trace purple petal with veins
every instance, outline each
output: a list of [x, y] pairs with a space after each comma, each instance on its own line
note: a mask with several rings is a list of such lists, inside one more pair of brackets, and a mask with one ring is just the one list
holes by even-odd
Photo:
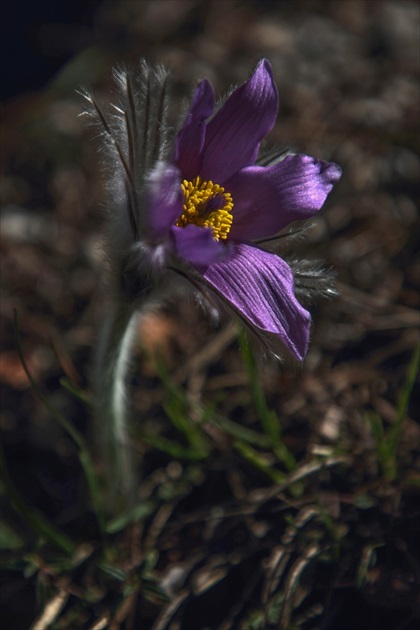
[[242, 168], [255, 163], [261, 140], [274, 126], [278, 110], [278, 98], [277, 91], [273, 78], [270, 64], [264, 59], [259, 64], [250, 79], [240, 87], [236, 89], [207, 125], [204, 145], [202, 153], [202, 162], [199, 174], [203, 179], [217, 182], [221, 185], [235, 173]]
[[203, 275], [221, 297], [245, 318], [251, 326], [263, 332], [276, 335], [298, 360], [303, 360], [307, 350], [309, 339], [310, 315], [298, 302], [294, 293], [294, 279], [292, 271], [287, 263], [275, 255], [245, 244], [237, 244], [233, 256], [227, 260], [210, 266]]
[[231, 193], [234, 203], [232, 213], [234, 217], [230, 235], [234, 239], [243, 240], [264, 238], [274, 235], [293, 221], [309, 218], [321, 209], [334, 184], [341, 177], [341, 169], [335, 164], [326, 162], [304, 155], [287, 156], [283, 161], [268, 167], [253, 166], [244, 169], [232, 177], [224, 186]]

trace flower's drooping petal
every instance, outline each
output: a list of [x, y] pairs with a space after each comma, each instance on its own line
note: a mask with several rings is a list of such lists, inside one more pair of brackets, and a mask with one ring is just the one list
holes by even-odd
[[178, 227], [174, 226], [171, 230], [172, 235], [176, 252], [183, 259], [187, 261], [203, 273], [207, 267], [224, 260], [232, 255], [233, 245], [220, 242], [214, 239], [210, 228], [200, 227], [194, 224], [190, 224], [184, 227]]
[[277, 233], [292, 221], [306, 219], [320, 210], [333, 186], [341, 178], [341, 170], [336, 164], [321, 161], [305, 155], [292, 155], [269, 167], [254, 166], [243, 169], [224, 184], [234, 200], [234, 207], [232, 211], [234, 218], [230, 234], [232, 238], [242, 240], [265, 238]]
[[164, 162], [160, 162], [150, 174], [146, 185], [145, 200], [148, 216], [147, 216], [150, 235], [153, 239], [158, 239], [165, 236], [176, 220], [182, 214], [184, 196], [181, 187], [181, 175], [179, 169]]
[[293, 273], [287, 263], [277, 256], [245, 244], [236, 244], [233, 256], [227, 260], [209, 267], [203, 276], [227, 302], [249, 322], [250, 326], [260, 332], [275, 334], [298, 360], [303, 360], [307, 350], [309, 340], [310, 314], [300, 305], [295, 296]]
[[274, 126], [278, 111], [278, 94], [273, 78], [270, 63], [266, 60], [262, 60], [249, 80], [233, 92], [206, 127], [206, 133], [202, 156], [202, 163], [199, 174], [203, 179], [213, 181], [222, 184], [240, 169], [255, 163], [259, 148], [260, 141]]
[[201, 152], [204, 144], [206, 129], [205, 122], [214, 110], [215, 102], [214, 90], [209, 81], [205, 78], [196, 88], [186, 120], [176, 139], [175, 162], [183, 174], [183, 178], [188, 180], [196, 177], [199, 172], [201, 161]]

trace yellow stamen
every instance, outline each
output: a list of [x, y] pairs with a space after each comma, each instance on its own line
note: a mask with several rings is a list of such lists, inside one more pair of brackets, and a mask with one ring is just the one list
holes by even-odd
[[184, 180], [181, 185], [184, 195], [183, 212], [176, 222], [176, 226], [184, 227], [190, 223], [205, 227], [210, 227], [216, 240], [222, 239], [226, 239], [230, 230], [233, 219], [231, 212], [234, 204], [230, 193], [225, 192], [224, 188], [210, 181], [204, 181], [198, 176], [191, 181]]

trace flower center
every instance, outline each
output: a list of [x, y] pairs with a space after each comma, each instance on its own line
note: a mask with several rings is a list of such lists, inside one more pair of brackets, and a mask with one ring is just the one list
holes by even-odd
[[234, 204], [230, 193], [225, 192], [223, 187], [210, 181], [204, 181], [198, 176], [191, 181], [184, 180], [181, 185], [184, 196], [183, 212], [176, 222], [176, 226], [184, 227], [190, 223], [205, 227], [211, 228], [215, 240], [226, 239], [230, 230], [233, 219], [231, 212]]

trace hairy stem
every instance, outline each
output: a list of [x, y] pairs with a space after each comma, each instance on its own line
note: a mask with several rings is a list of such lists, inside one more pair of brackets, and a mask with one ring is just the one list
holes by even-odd
[[97, 424], [98, 440], [102, 447], [106, 472], [107, 492], [105, 498], [109, 512], [130, 507], [134, 501], [135, 483], [135, 472], [128, 425], [128, 375], [133, 341], [135, 336], [138, 311], [134, 304], [115, 303], [111, 307], [102, 325], [96, 355], [96, 364]]

